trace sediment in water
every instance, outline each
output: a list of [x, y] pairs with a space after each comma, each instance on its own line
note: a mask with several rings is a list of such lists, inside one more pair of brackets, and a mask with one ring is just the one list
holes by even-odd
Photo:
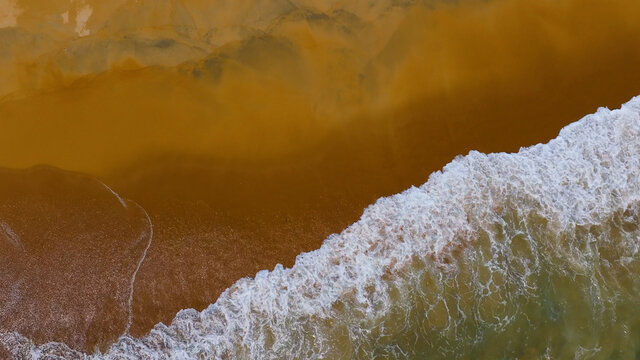
[[[431, 172], [472, 149], [484, 152], [515, 151], [520, 147], [550, 140], [563, 126], [602, 105], [613, 108], [640, 91], [639, 1], [564, 0], [560, 1], [515, 0], [436, 2], [391, 1], [365, 2], [294, 2], [112, 1], [106, 2], [30, 1], [27, 7], [17, 1], [15, 25], [0, 19], [0, 64], [0, 128], [0, 166], [19, 168], [45, 163], [99, 177], [123, 198], [134, 200], [149, 213], [155, 238], [136, 276], [131, 335], [144, 336], [157, 322], [169, 323], [181, 308], [204, 309], [238, 279], [279, 263], [290, 268], [297, 254], [319, 248], [324, 238], [356, 221], [364, 208], [379, 198], [425, 182]], [[143, 249], [136, 246], [118, 272], [115, 290], [97, 289], [104, 283], [70, 270], [57, 284], [69, 287], [52, 302], [63, 304], [79, 290], [98, 299], [116, 292], [112, 324], [88, 326], [93, 309], [83, 310], [84, 316], [50, 320], [56, 331], [42, 331], [37, 320], [0, 322], [10, 330], [19, 330], [37, 344], [60, 340], [76, 350], [93, 351], [96, 344], [104, 351], [126, 326], [127, 287]], [[29, 238], [8, 221], [8, 254], [14, 254], [15, 236]], [[41, 204], [32, 201], [14, 217], [39, 221], [30, 214]], [[76, 29], [77, 17], [88, 5], [93, 10], [84, 27]], [[80, 255], [74, 242], [64, 240], [56, 250]], [[133, 205], [137, 235], [142, 234], [146, 221]], [[116, 228], [127, 226], [121, 223], [102, 234], [117, 248]], [[110, 202], [107, 190], [76, 188]], [[67, 240], [85, 229], [67, 227]], [[86, 218], [86, 224], [104, 228], [109, 224]], [[88, 215], [96, 209], [80, 206]], [[6, 283], [7, 295], [16, 283]], [[34, 269], [46, 261], [30, 262]], [[31, 276], [37, 286], [48, 285]]]
[[[139, 339], [124, 336], [99, 358], [363, 358], [383, 357], [402, 358], [548, 357], [633, 358], [640, 347], [637, 341], [640, 319], [637, 315], [640, 224], [640, 99], [636, 98], [614, 111], [604, 109], [564, 128], [557, 138], [546, 144], [525, 148], [516, 154], [472, 152], [455, 160], [431, 176], [424, 185], [378, 201], [366, 209], [360, 220], [337, 235], [330, 236], [318, 250], [299, 255], [293, 268], [276, 267], [271, 271], [261, 271], [252, 279], [242, 279], [224, 292], [216, 302], [203, 311], [182, 310], [169, 326], [159, 324], [147, 335]], [[16, 356], [43, 355], [58, 352], [80, 357], [58, 343], [35, 347], [17, 334], [3, 334], [0, 339]]]

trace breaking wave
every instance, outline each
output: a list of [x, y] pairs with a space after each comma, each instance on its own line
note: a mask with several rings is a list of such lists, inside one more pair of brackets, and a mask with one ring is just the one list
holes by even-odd
[[556, 139], [512, 154], [472, 152], [455, 160], [431, 176], [426, 184], [380, 200], [365, 210], [360, 220], [338, 234], [330, 236], [318, 250], [299, 255], [293, 268], [276, 267], [236, 282], [202, 313], [189, 308], [178, 313], [170, 326], [159, 324], [142, 339], [124, 335], [105, 352], [86, 356], [56, 342], [38, 346], [16, 333], [0, 333], [0, 342], [17, 358], [174, 359], [303, 359], [472, 358], [634, 358], [640, 349], [640, 296], [640, 125], [640, 96], [613, 111], [604, 108], [564, 128]]

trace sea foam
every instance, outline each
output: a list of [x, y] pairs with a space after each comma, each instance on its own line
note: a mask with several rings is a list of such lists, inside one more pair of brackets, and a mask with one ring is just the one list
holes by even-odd
[[639, 348], [634, 342], [640, 328], [640, 316], [633, 317], [640, 277], [639, 245], [640, 183], [640, 96], [613, 111], [604, 108], [564, 128], [555, 140], [523, 149], [514, 154], [473, 152], [457, 158], [430, 177], [425, 184], [377, 201], [365, 210], [360, 220], [338, 234], [328, 237], [320, 249], [299, 255], [293, 267], [259, 271], [253, 279], [240, 279], [202, 312], [191, 309], [179, 311], [171, 325], [158, 324], [149, 334], [139, 339], [124, 335], [105, 352], [86, 356], [55, 343], [36, 346], [18, 334], [0, 334], [0, 341], [17, 358], [173, 359], [280, 359], [479, 358], [543, 356], [549, 358], [624, 357]]

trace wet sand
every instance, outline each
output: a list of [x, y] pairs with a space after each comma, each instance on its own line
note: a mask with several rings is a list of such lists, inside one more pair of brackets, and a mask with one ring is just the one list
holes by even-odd
[[[602, 106], [614, 108], [640, 92], [640, 24], [629, 0], [609, 3], [567, 1], [557, 5], [527, 1], [497, 1], [488, 5], [453, 6], [431, 12], [416, 11], [406, 16], [387, 44], [359, 74], [356, 90], [351, 87], [352, 68], [334, 76], [337, 97], [327, 100], [313, 91], [303, 92], [297, 63], [259, 62], [254, 54], [280, 56], [278, 42], [267, 36], [242, 43], [249, 53], [236, 50], [223, 52], [236, 60], [246, 56], [258, 62], [250, 67], [223, 64], [221, 79], [205, 60], [176, 67], [142, 66], [134, 61], [109, 71], [58, 83], [48, 89], [6, 97], [0, 104], [0, 166], [22, 168], [42, 163], [98, 177], [124, 198], [133, 200], [148, 212], [154, 227], [153, 242], [136, 277], [131, 335], [142, 335], [159, 322], [169, 323], [179, 309], [207, 307], [233, 282], [279, 263], [290, 267], [299, 253], [316, 249], [328, 235], [338, 232], [358, 219], [364, 208], [379, 198], [421, 183], [456, 156], [475, 149], [484, 152], [510, 151], [554, 138], [559, 129]], [[48, 278], [63, 280], [46, 283], [27, 277], [24, 281], [36, 291], [25, 295], [35, 307], [47, 289], [66, 289], [52, 299], [69, 307], [64, 310], [74, 314], [88, 307], [101, 308], [108, 297], [101, 292], [103, 275], [86, 278], [79, 275], [95, 264], [109, 265], [113, 248], [107, 240], [107, 249], [83, 249], [70, 251], [80, 263], [67, 274], [61, 262], [49, 267], [38, 259], [30, 262], [29, 269], [46, 269]], [[19, 331], [38, 342], [61, 340], [78, 349], [103, 348], [122, 332], [128, 315], [122, 306], [125, 297], [118, 295], [117, 306], [92, 320], [72, 320], [59, 331], [40, 331], [14, 314], [4, 318], [2, 328]], [[103, 199], [90, 206], [117, 206], [106, 191], [66, 184], [65, 191], [36, 199], [12, 211], [13, 222], [47, 202], [66, 211], [96, 213], [72, 203], [60, 205], [74, 191]], [[107, 219], [85, 218], [80, 227], [63, 230], [76, 236], [92, 228], [106, 228], [105, 239], [119, 239], [119, 229], [109, 227]], [[128, 249], [122, 272], [112, 276], [119, 289], [127, 284], [142, 249]], [[32, 220], [34, 241], [65, 249], [76, 249], [77, 242], [60, 242], [60, 237], [37, 238], [50, 224]], [[42, 177], [50, 184], [65, 183], [71, 175], [43, 175], [38, 171], [24, 174], [35, 182]], [[5, 274], [25, 265], [21, 257], [8, 253]], [[138, 215], [126, 228], [134, 235], [144, 232]], [[80, 289], [87, 289], [93, 298], [68, 303]], [[314, 79], [312, 85], [333, 95], [330, 84]], [[8, 197], [40, 190], [36, 185], [21, 192], [3, 194], [5, 204]], [[278, 76], [292, 68], [291, 80]], [[340, 65], [340, 57], [326, 57]]]
[[105, 341], [114, 340], [126, 328], [130, 313], [131, 277], [148, 241], [150, 231], [145, 212], [134, 203], [118, 198], [100, 182], [91, 177], [77, 173], [63, 172], [48, 166], [18, 171], [0, 170], [0, 259], [2, 263], [0, 274], [2, 328], [27, 334], [37, 341], [57, 340], [79, 347], [93, 348], [94, 344], [105, 345]]

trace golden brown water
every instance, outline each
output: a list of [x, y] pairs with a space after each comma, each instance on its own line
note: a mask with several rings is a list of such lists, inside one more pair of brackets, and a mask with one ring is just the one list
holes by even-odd
[[[135, 201], [149, 213], [154, 227], [153, 242], [135, 280], [132, 335], [143, 335], [157, 322], [169, 322], [181, 308], [203, 309], [236, 280], [281, 263], [289, 267], [299, 253], [317, 248], [324, 238], [358, 219], [363, 208], [378, 198], [424, 182], [430, 173], [471, 148], [485, 152], [508, 151], [553, 138], [561, 127], [602, 106], [616, 107], [640, 91], [640, 3], [631, 0], [597, 1], [498, 0], [419, 5], [378, 2], [373, 8], [365, 2], [325, 5], [300, 2], [297, 9], [288, 3], [186, 1], [71, 3], [69, 24], [60, 15], [70, 8], [66, 2], [17, 2], [22, 12], [15, 24], [0, 30], [0, 73], [2, 77], [0, 111], [0, 166], [17, 169], [43, 164], [96, 176], [123, 197]], [[121, 334], [128, 315], [122, 307], [131, 273], [142, 250], [139, 243], [119, 258], [115, 239], [125, 242], [147, 230], [140, 211], [119, 209], [110, 192], [94, 183], [86, 187], [73, 184], [73, 176], [48, 170], [3, 173], [2, 182], [22, 176], [20, 192], [3, 185], [1, 203], [20, 203], [0, 217], [25, 239], [30, 261], [5, 248], [2, 274], [27, 273], [21, 281], [32, 290], [23, 295], [34, 309], [28, 322], [14, 312], [1, 318], [2, 328], [19, 331], [38, 342], [61, 340], [80, 350], [104, 345]], [[88, 228], [104, 228], [105, 249], [83, 248], [60, 239]], [[74, 269], [70, 276], [62, 267], [66, 259], [49, 264], [36, 252], [47, 245], [73, 255]], [[80, 229], [63, 227], [58, 236], [43, 237], [58, 220], [42, 220], [44, 203]], [[70, 215], [95, 213], [101, 206], [126, 220], [113, 220], [118, 226], [130, 222], [126, 230], [105, 225], [109, 217]], [[40, 309], [39, 299], [53, 288], [64, 289], [50, 297], [66, 311]], [[93, 9], [84, 33], [73, 20], [87, 3]], [[65, 316], [65, 321], [52, 320], [46, 332], [34, 323], [51, 316]], [[99, 270], [113, 260], [121, 262], [106, 277]], [[107, 279], [117, 284], [117, 295], [103, 293]], [[95, 264], [94, 276], [69, 282]], [[95, 204], [72, 198], [74, 194], [96, 200]], [[1, 285], [7, 290], [17, 283], [13, 277]], [[45, 272], [52, 282], [42, 282], [36, 271]], [[71, 301], [78, 292], [87, 291], [81, 302]], [[61, 186], [65, 191], [49, 191], [49, 186]], [[26, 222], [22, 228], [13, 225], [15, 221]]]

